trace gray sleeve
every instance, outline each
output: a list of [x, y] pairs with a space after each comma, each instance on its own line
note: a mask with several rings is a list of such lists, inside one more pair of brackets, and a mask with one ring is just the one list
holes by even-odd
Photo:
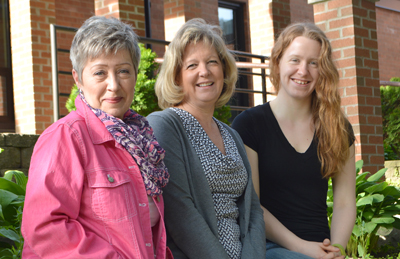
[[[172, 117], [162, 112], [155, 114], [148, 115], [148, 120], [160, 145], [166, 150], [165, 163], [170, 174], [169, 182], [165, 188], [163, 193], [165, 204], [165, 221], [169, 237], [168, 244], [175, 258], [197, 258], [201, 259], [208, 258], [229, 258], [225, 250], [215, 235], [211, 230], [205, 219], [195, 206], [195, 201], [200, 197], [193, 197], [192, 193], [191, 178], [192, 172], [189, 170], [197, 170], [194, 168], [188, 168], [189, 164], [185, 144], [185, 138], [183, 128]], [[209, 207], [208, 210], [213, 210], [213, 207]]]

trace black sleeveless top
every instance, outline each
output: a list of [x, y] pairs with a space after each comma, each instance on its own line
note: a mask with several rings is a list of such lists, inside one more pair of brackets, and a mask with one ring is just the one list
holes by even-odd
[[260, 190], [260, 202], [267, 209], [287, 228], [296, 235], [304, 240], [321, 242], [326, 238], [330, 238], [330, 230], [328, 225], [326, 200], [328, 185], [328, 180], [323, 178], [321, 174], [321, 164], [317, 155], [317, 140], [313, 141], [305, 153], [299, 153], [293, 148], [284, 135], [268, 103], [243, 111], [235, 118], [232, 127], [239, 132], [245, 144], [258, 153]]

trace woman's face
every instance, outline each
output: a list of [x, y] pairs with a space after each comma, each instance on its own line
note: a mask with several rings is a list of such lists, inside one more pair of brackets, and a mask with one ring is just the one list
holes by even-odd
[[136, 74], [130, 54], [127, 50], [120, 50], [115, 54], [103, 55], [95, 59], [88, 61], [85, 66], [82, 73], [82, 83], [79, 82], [77, 72], [73, 69], [73, 77], [78, 87], [82, 90], [86, 100], [94, 108], [100, 109], [103, 111], [115, 117], [122, 119], [124, 114], [129, 108], [133, 99], [136, 81]]
[[319, 72], [318, 61], [321, 48], [321, 44], [315, 40], [310, 39], [306, 37], [300, 36], [293, 40], [293, 41], [285, 51], [279, 62], [280, 90], [278, 94], [297, 99], [310, 98], [312, 93], [314, 90], [319, 77]]
[[177, 84], [182, 87], [185, 95], [182, 104], [188, 104], [196, 108], [209, 107], [214, 108], [217, 101], [221, 94], [224, 83], [224, 76], [222, 63], [215, 49], [215, 48], [200, 41], [195, 44], [192, 43], [186, 46], [183, 56], [182, 63], [182, 67], [177, 78]]

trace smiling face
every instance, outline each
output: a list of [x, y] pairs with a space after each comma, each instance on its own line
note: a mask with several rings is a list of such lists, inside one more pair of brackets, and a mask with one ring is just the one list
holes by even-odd
[[298, 36], [293, 41], [285, 51], [279, 63], [280, 89], [278, 95], [284, 95], [289, 98], [300, 99], [311, 98], [311, 95], [314, 90], [319, 77], [319, 72], [318, 61], [321, 48], [321, 44], [315, 40], [310, 39], [302, 36]]
[[132, 62], [130, 53], [126, 50], [120, 50], [115, 54], [103, 55], [87, 62], [82, 73], [82, 82], [79, 82], [77, 72], [73, 69], [73, 77], [78, 87], [83, 91], [85, 98], [90, 106], [101, 110], [115, 117], [122, 119], [124, 114], [129, 108], [133, 99], [136, 81], [136, 73]]
[[191, 43], [186, 46], [183, 56], [182, 63], [182, 67], [177, 77], [177, 84], [182, 87], [185, 95], [181, 105], [189, 105], [198, 108], [207, 108], [211, 107], [214, 109], [216, 103], [221, 94], [224, 83], [224, 76], [222, 63], [215, 49], [215, 48], [200, 41], [195, 44]]

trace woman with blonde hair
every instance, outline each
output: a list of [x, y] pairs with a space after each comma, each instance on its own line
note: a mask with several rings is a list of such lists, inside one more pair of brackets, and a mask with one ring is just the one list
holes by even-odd
[[[270, 63], [270, 79], [276, 90], [278, 96], [274, 100], [241, 113], [233, 122], [233, 127], [238, 131], [244, 142], [253, 173], [254, 185], [263, 209], [267, 242], [267, 258], [344, 258], [333, 244], [339, 244], [345, 248], [353, 228], [356, 214], [355, 197], [355, 180], [354, 135], [350, 124], [341, 110], [338, 89], [339, 75], [332, 59], [332, 48], [325, 34], [315, 24], [299, 23], [290, 25], [280, 34], [272, 51]], [[327, 221], [326, 200], [329, 178], [332, 178], [334, 199], [333, 216], [330, 229]]]
[[149, 114], [148, 119], [160, 144], [166, 151], [165, 162], [171, 175], [169, 183], [164, 192], [165, 202], [165, 219], [167, 230], [167, 243], [175, 258], [219, 258], [265, 258], [265, 238], [263, 217], [258, 198], [254, 190], [251, 178], [251, 170], [242, 141], [236, 131], [213, 117], [214, 109], [223, 105], [231, 98], [237, 78], [235, 60], [224, 44], [219, 27], [207, 24], [201, 19], [192, 19], [181, 27], [167, 49], [155, 88], [159, 101], [159, 106], [165, 110]]

